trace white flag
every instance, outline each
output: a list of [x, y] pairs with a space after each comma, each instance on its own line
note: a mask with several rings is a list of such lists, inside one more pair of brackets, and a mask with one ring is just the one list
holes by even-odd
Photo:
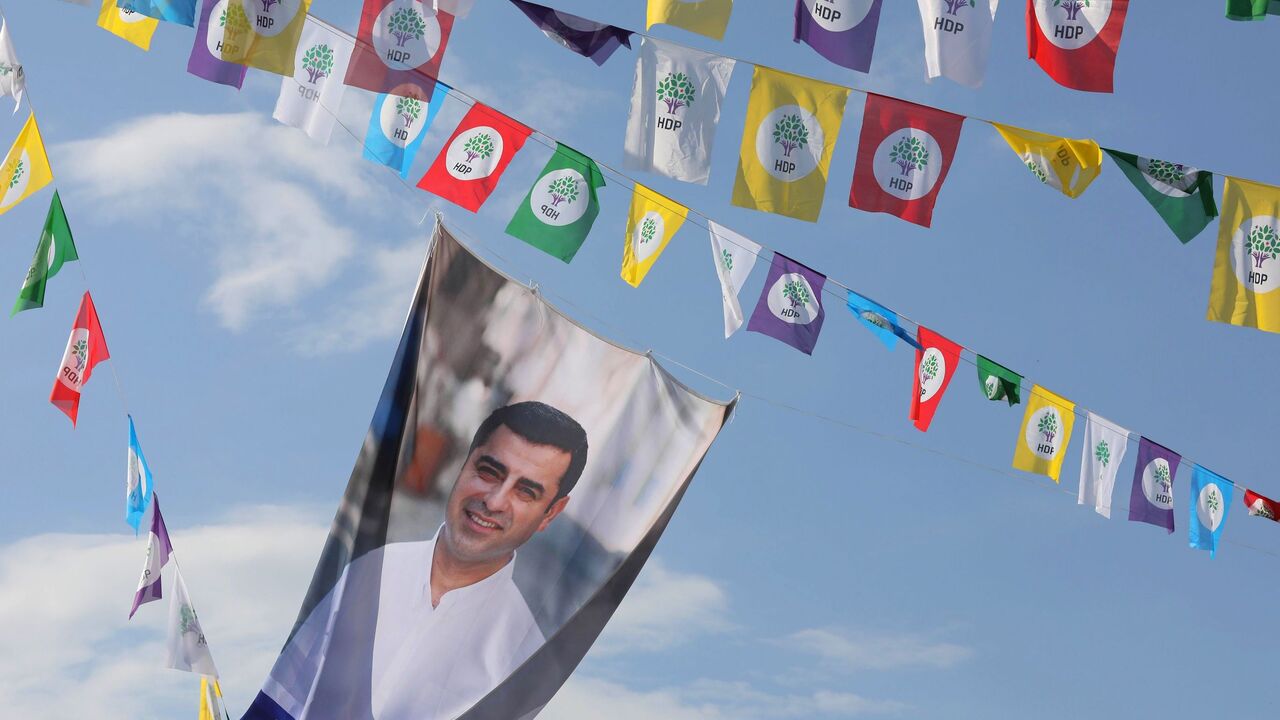
[[188, 595], [187, 589], [179, 568], [175, 568], [174, 587], [170, 604], [168, 638], [168, 662], [167, 667], [197, 673], [214, 678], [218, 676], [204, 633]]
[[273, 115], [276, 120], [304, 131], [310, 138], [327, 145], [343, 96], [348, 62], [354, 49], [351, 40], [308, 17], [297, 48], [294, 76], [283, 78], [280, 94]]
[[438, 11], [444, 11], [458, 18], [463, 18], [467, 17], [473, 6], [474, 0], [433, 0], [433, 7]]
[[721, 105], [735, 62], [731, 59], [690, 49], [645, 37], [642, 42], [636, 69], [632, 102], [625, 139], [624, 158], [626, 167], [653, 172], [681, 181], [704, 184], [708, 181], [711, 151]]
[[25, 89], [25, 73], [13, 47], [7, 27], [7, 21], [0, 21], [0, 96], [12, 96], [15, 101], [14, 114], [21, 102], [23, 93]]
[[744, 317], [738, 296], [756, 261], [762, 250], [761, 246], [735, 232], [712, 221], [708, 221], [713, 257], [722, 292], [725, 320], [725, 338], [729, 337], [744, 323]]
[[1078, 505], [1092, 504], [1100, 515], [1110, 519], [1113, 491], [1119, 467], [1123, 460], [1128, 440], [1128, 431], [1090, 412], [1087, 417], [1086, 441], [1082, 448], [1081, 473], [1079, 484]]
[[977, 88], [983, 83], [991, 41], [992, 28], [999, 0], [918, 0], [924, 35], [927, 78], [946, 77], [962, 85]]

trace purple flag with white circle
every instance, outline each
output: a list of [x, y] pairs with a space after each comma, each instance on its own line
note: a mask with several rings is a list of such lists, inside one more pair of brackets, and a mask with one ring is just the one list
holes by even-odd
[[1175, 528], [1172, 487], [1181, 456], [1177, 453], [1159, 444], [1141, 437], [1130, 500], [1129, 520], [1142, 522], [1165, 528], [1168, 533], [1173, 533]]
[[598, 65], [602, 65], [620, 45], [630, 46], [631, 31], [606, 24], [599, 23], [524, 0], [510, 0], [513, 4], [534, 22], [549, 38], [576, 53], [589, 58]]
[[882, 0], [796, 0], [795, 12], [794, 41], [806, 43], [826, 59], [840, 66], [864, 73], [869, 71], [877, 32]]
[[748, 325], [748, 331], [765, 334], [786, 343], [807, 354], [812, 354], [825, 318], [821, 295], [826, 276], [782, 255], [775, 252], [763, 290]]
[[167, 563], [172, 552], [172, 547], [160, 509], [158, 497], [153, 491], [152, 521], [148, 539], [146, 560], [139, 581], [129, 616], [131, 618], [141, 605], [162, 598], [161, 571]]
[[246, 66], [221, 60], [224, 30], [229, 19], [234, 22], [245, 17], [238, 4], [233, 8], [230, 0], [204, 0], [187, 68], [189, 73], [215, 83], [241, 88], [247, 70]]

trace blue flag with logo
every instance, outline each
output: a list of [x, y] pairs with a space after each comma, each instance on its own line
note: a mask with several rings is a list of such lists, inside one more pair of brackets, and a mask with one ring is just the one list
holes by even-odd
[[1193, 471], [1189, 509], [1189, 546], [1194, 549], [1208, 550], [1212, 557], [1216, 554], [1216, 550], [1232, 499], [1233, 485], [1223, 477], [1196, 464]]
[[364, 157], [397, 170], [403, 178], [407, 179], [413, 162], [429, 128], [450, 88], [437, 80], [431, 99], [426, 102], [414, 98], [380, 93], [374, 105], [364, 143]]
[[138, 440], [134, 423], [131, 414], [128, 418], [129, 424], [129, 438], [126, 492], [126, 522], [138, 533], [143, 518], [151, 502], [153, 490], [153, 478]]
[[118, 0], [117, 5], [121, 9], [133, 11], [149, 17], [168, 22], [194, 27], [196, 14], [196, 0]]
[[880, 304], [849, 289], [847, 293], [847, 306], [860, 323], [873, 332], [890, 351], [896, 346], [897, 338], [901, 338], [916, 347], [917, 343], [900, 325], [896, 313]]

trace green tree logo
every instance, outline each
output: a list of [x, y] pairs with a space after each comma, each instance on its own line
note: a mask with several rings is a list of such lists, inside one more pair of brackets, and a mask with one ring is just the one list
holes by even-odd
[[401, 97], [397, 99], [395, 107], [397, 114], [403, 119], [405, 128], [408, 128], [420, 117], [423, 105], [422, 101], [409, 97]]
[[774, 142], [782, 145], [785, 157], [790, 157], [794, 150], [805, 147], [809, 140], [809, 133], [800, 114], [789, 114], [781, 117], [774, 126], [773, 133]]
[[721, 263], [725, 270], [729, 272], [732, 272], [734, 264], [732, 254], [726, 249], [721, 249], [720, 257]]
[[334, 54], [332, 49], [326, 44], [321, 43], [313, 46], [304, 53], [302, 64], [308, 74], [310, 83], [314, 85], [320, 78], [328, 77], [334, 66]]
[[1167, 464], [1157, 463], [1153, 470], [1153, 478], [1161, 487], [1161, 491], [1166, 494], [1170, 493], [1172, 483], [1170, 469]]
[[984, 384], [984, 390], [988, 399], [993, 400], [999, 399], [1000, 393], [1000, 387], [999, 380], [993, 375], [988, 375]]
[[578, 199], [579, 195], [578, 183], [576, 179], [570, 176], [562, 176], [553, 180], [548, 186], [547, 191], [551, 196], [553, 206], [558, 206], [563, 202], [567, 202], [571, 204]]
[[889, 153], [889, 159], [898, 165], [900, 169], [900, 175], [904, 176], [909, 175], [913, 170], [925, 168], [930, 158], [930, 154], [926, 144], [914, 136], [903, 138], [894, 144]]
[[20, 159], [16, 159], [11, 165], [8, 173], [9, 179], [7, 188], [12, 189], [18, 185], [26, 172], [25, 163]]
[[922, 385], [937, 377], [940, 369], [938, 358], [935, 354], [929, 354], [921, 363], [920, 373]]
[[783, 297], [788, 300], [793, 308], [806, 305], [811, 301], [812, 297], [809, 289], [805, 283], [799, 280], [792, 280], [785, 283], [783, 289]]
[[13, 66], [6, 63], [0, 62], [0, 77], [6, 77], [10, 75], [13, 71]]
[[1247, 249], [1250, 250], [1255, 263], [1255, 268], [1261, 269], [1266, 260], [1276, 258], [1280, 253], [1280, 237], [1271, 225], [1258, 225], [1251, 229], [1246, 242]]
[[644, 219], [641, 225], [640, 239], [641, 245], [645, 245], [654, 239], [657, 228], [657, 224], [655, 219], [650, 217]]
[[422, 38], [426, 30], [426, 24], [421, 14], [414, 8], [407, 7], [396, 10], [387, 20], [387, 31], [396, 38], [398, 47], [403, 47], [409, 40]]
[[1111, 451], [1108, 443], [1104, 439], [1095, 446], [1094, 453], [1096, 459], [1104, 468], [1108, 466], [1111, 458]]
[[1055, 437], [1059, 430], [1058, 419], [1056, 414], [1052, 412], [1046, 412], [1040, 416], [1037, 426], [1037, 431], [1044, 435], [1046, 443], [1053, 443]]
[[463, 149], [467, 156], [466, 163], [471, 163], [477, 158], [483, 158], [487, 159], [494, 152], [494, 144], [492, 136], [488, 133], [480, 133], [467, 140], [463, 147]]
[[1276, 519], [1274, 514], [1268, 506], [1260, 500], [1251, 506], [1252, 514], [1257, 516], [1272, 520]]
[[184, 634], [192, 632], [200, 632], [200, 627], [195, 613], [191, 605], [184, 603], [179, 607], [179, 633]]
[[1147, 174], [1154, 180], [1173, 187], [1179, 187], [1186, 177], [1187, 168], [1182, 164], [1156, 159], [1152, 159], [1148, 161]]
[[657, 86], [657, 95], [660, 100], [666, 103], [668, 110], [668, 114], [673, 114], [682, 107], [691, 106], [695, 98], [695, 87], [687, 75], [682, 72], [677, 73], [669, 73]]
[[1025, 162], [1026, 166], [1039, 181], [1043, 184], [1047, 184], [1048, 178], [1043, 169], [1033, 160], [1029, 159]]
[[1211, 515], [1215, 514], [1221, 509], [1221, 500], [1218, 489], [1215, 485], [1210, 485], [1204, 496], [1205, 505]]
[[87, 362], [87, 348], [88, 344], [86, 339], [81, 339], [72, 345], [72, 352], [76, 362], [75, 370], [79, 371], [83, 369]]

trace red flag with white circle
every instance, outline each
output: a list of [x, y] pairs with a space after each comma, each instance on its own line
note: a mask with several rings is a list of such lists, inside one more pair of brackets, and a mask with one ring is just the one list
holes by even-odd
[[927, 431], [939, 403], [959, 365], [962, 347], [937, 333], [920, 325], [917, 335], [916, 363], [910, 417], [918, 430]]
[[365, 0], [363, 8], [355, 47], [347, 67], [345, 84], [374, 92], [414, 98], [425, 101], [432, 96], [455, 17], [443, 9], [437, 10], [431, 0]]
[[463, 118], [427, 172], [417, 184], [419, 188], [433, 193], [473, 212], [477, 212], [496, 186], [502, 173], [530, 135], [531, 129], [484, 105], [476, 103]]
[[88, 381], [95, 366], [110, 357], [90, 293], [86, 291], [82, 299], [50, 397], [50, 403], [67, 414], [75, 427], [82, 388]]
[[1054, 81], [1066, 87], [1084, 91], [1106, 93], [1113, 92], [1114, 67], [1127, 12], [1128, 0], [1027, 0], [1026, 23], [1028, 54]]

